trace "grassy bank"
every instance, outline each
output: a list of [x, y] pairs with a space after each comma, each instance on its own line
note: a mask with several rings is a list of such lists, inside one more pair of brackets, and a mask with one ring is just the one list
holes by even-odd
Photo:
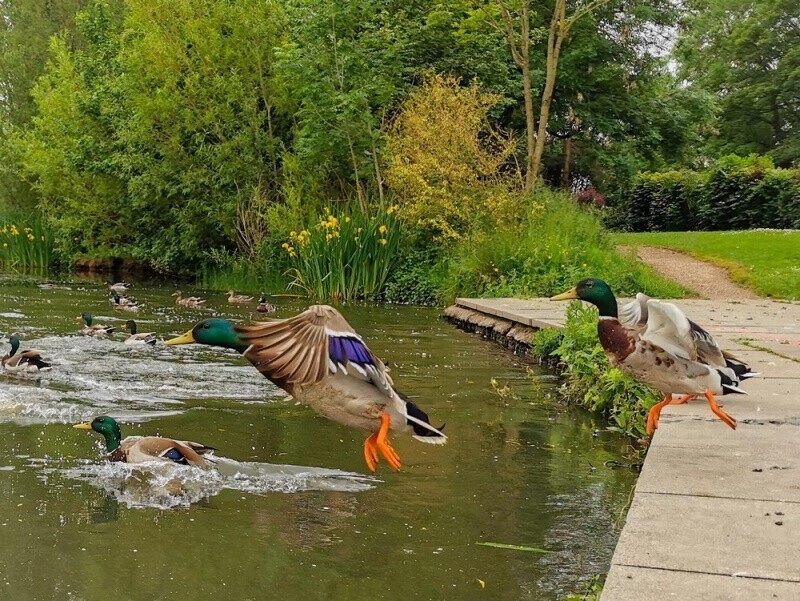
[[750, 230], [748, 231], [635, 233], [613, 234], [614, 243], [629, 245], [646, 245], [674, 249], [727, 268], [733, 280], [763, 295], [783, 299], [800, 299], [800, 230]]

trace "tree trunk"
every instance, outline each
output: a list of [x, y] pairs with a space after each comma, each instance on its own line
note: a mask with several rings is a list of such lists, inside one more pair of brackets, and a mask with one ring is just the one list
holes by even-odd
[[567, 30], [566, 13], [566, 0], [556, 0], [548, 37], [545, 86], [542, 94], [540, 107], [539, 122], [533, 161], [529, 168], [533, 174], [533, 185], [537, 179], [547, 135], [550, 107], [555, 87], [560, 49]]
[[561, 175], [561, 187], [568, 190], [570, 186], [570, 174], [572, 155], [572, 147], [573, 139], [571, 133], [564, 141], [564, 157]]
[[536, 140], [535, 134], [536, 130], [533, 94], [529, 64], [526, 62], [522, 68], [523, 83], [524, 103], [526, 122], [527, 143], [526, 174], [524, 190], [529, 192], [533, 190], [536, 178], [534, 155]]

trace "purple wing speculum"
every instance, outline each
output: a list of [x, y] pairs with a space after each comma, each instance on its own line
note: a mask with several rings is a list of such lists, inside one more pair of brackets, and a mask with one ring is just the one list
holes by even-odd
[[329, 336], [329, 357], [334, 364], [345, 366], [349, 363], [353, 363], [360, 366], [375, 365], [373, 360], [371, 354], [363, 343], [359, 339], [352, 337]]

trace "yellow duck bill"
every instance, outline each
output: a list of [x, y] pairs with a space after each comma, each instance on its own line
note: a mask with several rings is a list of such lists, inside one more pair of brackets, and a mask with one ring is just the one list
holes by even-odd
[[196, 342], [191, 330], [184, 334], [176, 337], [169, 340], [165, 341], [164, 345], [178, 345], [194, 343]]
[[578, 299], [579, 297], [577, 290], [577, 287], [573, 287], [573, 288], [565, 292], [550, 298], [551, 301], [556, 301]]
[[81, 423], [73, 425], [73, 428], [84, 430], [92, 430], [92, 426], [91, 423], [87, 422], [88, 423]]

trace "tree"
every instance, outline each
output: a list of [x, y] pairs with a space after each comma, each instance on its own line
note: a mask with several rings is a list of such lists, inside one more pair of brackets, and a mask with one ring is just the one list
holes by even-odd
[[778, 165], [788, 165], [800, 158], [800, 31], [797, 22], [799, 15], [797, 2], [790, 0], [691, 0], [685, 3], [687, 11], [683, 20], [676, 55], [681, 63], [681, 75], [695, 87], [715, 95], [719, 105], [718, 134], [710, 136], [709, 149], [713, 155], [721, 155], [733, 152], [743, 155], [755, 152], [770, 154]]

